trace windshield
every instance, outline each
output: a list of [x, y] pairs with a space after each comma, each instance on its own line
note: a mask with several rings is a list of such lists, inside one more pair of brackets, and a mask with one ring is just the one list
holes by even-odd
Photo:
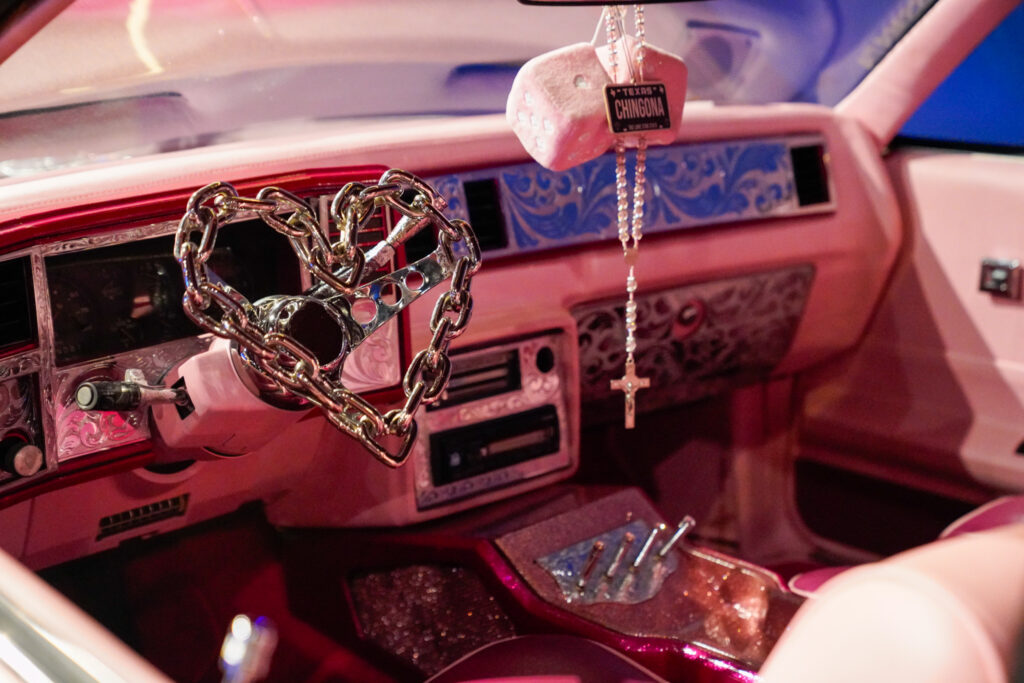
[[[0, 66], [0, 176], [22, 176], [63, 167], [232, 141], [330, 123], [405, 116], [452, 116], [503, 111], [512, 79], [523, 62], [554, 47], [591, 40], [601, 10], [596, 7], [557, 8], [524, 6], [509, 0], [78, 0]], [[849, 92], [935, 0], [715, 0], [711, 2], [652, 5], [647, 8], [649, 42], [684, 57], [690, 70], [689, 98], [725, 104], [800, 101], [834, 104]]]

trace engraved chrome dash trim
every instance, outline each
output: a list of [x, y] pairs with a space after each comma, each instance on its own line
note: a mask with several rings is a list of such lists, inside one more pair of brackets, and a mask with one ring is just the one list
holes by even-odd
[[39, 431], [39, 424], [37, 410], [38, 399], [36, 382], [29, 376], [23, 376], [0, 382], [0, 435], [6, 436], [9, 432], [16, 432], [24, 436], [32, 443], [38, 443]]
[[212, 341], [212, 335], [190, 337], [58, 369], [55, 373], [51, 384], [53, 397], [52, 406], [56, 437], [54, 443], [58, 461], [62, 461], [112, 448], [145, 440], [151, 437], [147, 408], [124, 413], [88, 411], [80, 410], [74, 400], [75, 389], [81, 381], [96, 379], [117, 380], [123, 378], [125, 370], [133, 368], [142, 370], [149, 384], [158, 384], [165, 373], [182, 360], [206, 350]]
[[[37, 372], [41, 420], [47, 467], [52, 472], [60, 462], [150, 438], [149, 418], [145, 411], [85, 414], [73, 405], [73, 387], [86, 376], [120, 380], [126, 368], [141, 368], [151, 383], [156, 383], [171, 365], [208, 347], [213, 338], [198, 331], [196, 336], [57, 368], [55, 362], [54, 331], [45, 258], [173, 235], [177, 229], [177, 221], [159, 221], [148, 225], [40, 245], [4, 255], [4, 259], [30, 256], [38, 339], [37, 348], [0, 360], [0, 381]], [[396, 386], [401, 380], [401, 350], [399, 324], [390, 321], [366, 344], [353, 353], [342, 372], [346, 386], [358, 392]], [[253, 212], [239, 212], [237, 221], [255, 218]], [[385, 231], [391, 230], [392, 216], [384, 212]], [[304, 285], [310, 285], [308, 273], [299, 269]]]
[[[652, 379], [652, 387], [645, 392], [637, 410], [648, 412], [697, 400], [765, 379], [786, 356], [794, 339], [814, 280], [815, 270], [813, 264], [798, 264], [783, 268], [699, 282], [641, 294], [638, 298], [640, 325], [637, 342], [637, 372]], [[591, 424], [622, 418], [621, 394], [611, 389], [609, 382], [620, 374], [624, 356], [624, 307], [622, 301], [613, 299], [582, 304], [570, 310], [577, 324], [584, 422]]]
[[17, 354], [0, 360], [0, 380], [12, 379], [39, 371], [42, 365], [42, 355], [39, 349], [32, 350]]
[[45, 457], [46, 469], [53, 472], [58, 466], [57, 436], [53, 397], [54, 364], [53, 323], [51, 312], [48, 283], [41, 247], [36, 247], [31, 252], [31, 262], [37, 329], [37, 341], [41, 366], [38, 375], [38, 385]]
[[173, 234], [177, 227], [177, 221], [164, 221], [120, 231], [100, 233], [83, 237], [41, 245], [38, 252], [43, 256], [49, 256], [84, 251], [102, 247], [111, 246], [142, 240], [165, 236]]

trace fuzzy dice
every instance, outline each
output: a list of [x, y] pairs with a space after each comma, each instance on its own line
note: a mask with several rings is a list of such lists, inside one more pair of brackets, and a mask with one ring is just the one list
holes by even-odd
[[[514, 80], [507, 104], [507, 120], [527, 151], [544, 167], [558, 172], [600, 156], [613, 145], [615, 138], [609, 127], [606, 113], [604, 87], [610, 84], [610, 51], [607, 45], [596, 49], [589, 43], [577, 43], [539, 56], [525, 63]], [[672, 129], [643, 132], [648, 143], [665, 144], [674, 141], [681, 118], [686, 91], [687, 69], [681, 58], [651, 46], [645, 46], [645, 80], [665, 83]], [[620, 42], [618, 72], [619, 80], [629, 82]], [[628, 145], [635, 145], [639, 134], [622, 135]], [[631, 52], [636, 50], [635, 40], [630, 36], [626, 41]]]
[[524, 64], [513, 82], [506, 110], [507, 119], [527, 151], [543, 166], [552, 170], [563, 170], [596, 157], [605, 152], [613, 143], [613, 136], [608, 126], [604, 112], [604, 86], [611, 82], [591, 43], [578, 43], [536, 57]]

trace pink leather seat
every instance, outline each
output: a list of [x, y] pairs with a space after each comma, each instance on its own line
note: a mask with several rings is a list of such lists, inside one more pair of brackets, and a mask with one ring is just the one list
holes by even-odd
[[951, 538], [966, 533], [982, 531], [1004, 525], [1024, 522], [1024, 495], [1011, 495], [1001, 497], [983, 505], [957, 519], [942, 531], [939, 538]]
[[841, 683], [845, 682], [900, 683], [1001, 683], [1008, 680], [1016, 661], [1019, 636], [1024, 619], [1024, 524], [1010, 524], [985, 531], [967, 533], [902, 553], [884, 561], [854, 568], [833, 579], [802, 607], [760, 671], [763, 683]]

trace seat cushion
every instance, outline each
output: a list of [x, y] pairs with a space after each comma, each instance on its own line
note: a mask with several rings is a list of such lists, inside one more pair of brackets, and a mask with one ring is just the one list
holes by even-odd
[[827, 582], [815, 599], [805, 602], [760, 671], [763, 683], [838, 683], [853, 682], [892, 683], [911, 681], [919, 683], [1002, 683], [1008, 679], [1024, 614], [1024, 525], [1016, 524], [934, 542], [883, 561], [854, 568]]

